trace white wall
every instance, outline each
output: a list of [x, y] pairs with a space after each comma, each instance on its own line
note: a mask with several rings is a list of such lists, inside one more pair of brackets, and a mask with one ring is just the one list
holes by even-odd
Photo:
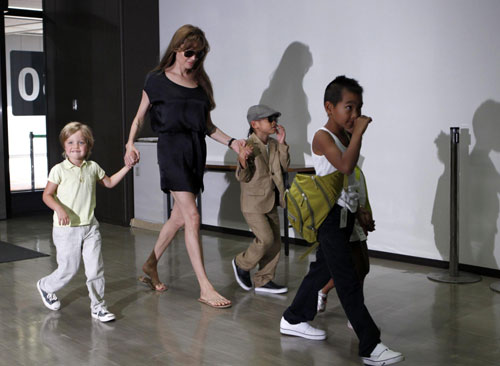
[[[462, 144], [461, 263], [499, 269], [500, 257], [499, 220], [500, 161], [500, 45], [498, 41], [500, 2], [443, 0], [404, 1], [398, 0], [361, 1], [213, 0], [208, 2], [160, 0], [160, 45], [163, 53], [175, 29], [187, 23], [198, 25], [204, 30], [211, 45], [211, 51], [206, 60], [206, 68], [214, 85], [217, 107], [213, 113], [214, 122], [228, 134], [238, 137], [246, 136], [246, 109], [262, 100], [281, 110], [294, 164], [310, 164], [310, 144], [314, 131], [327, 121], [322, 104], [324, 88], [336, 75], [343, 74], [358, 79], [364, 88], [364, 113], [374, 118], [365, 136], [362, 153], [377, 229], [368, 240], [371, 249], [435, 259], [448, 258], [448, 186], [449, 126], [459, 126], [465, 129], [466, 145]], [[209, 141], [208, 160], [224, 161], [226, 153], [225, 146]], [[213, 197], [213, 207], [220, 203], [220, 197]]]

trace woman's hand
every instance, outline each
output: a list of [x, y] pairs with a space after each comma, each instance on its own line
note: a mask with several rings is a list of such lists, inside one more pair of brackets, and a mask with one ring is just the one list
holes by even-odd
[[242, 168], [246, 169], [247, 165], [247, 161], [248, 157], [252, 154], [253, 150], [252, 146], [244, 146], [239, 148], [238, 159], [240, 164]]
[[245, 147], [240, 147], [239, 152], [239, 158], [245, 160], [249, 159], [248, 158], [251, 154], [253, 150], [251, 146], [243, 146]]
[[127, 144], [126, 147], [126, 152], [124, 158], [124, 163], [129, 167], [133, 166], [138, 163], [140, 159], [140, 155], [139, 151], [135, 148], [134, 144]]
[[240, 149], [246, 146], [246, 140], [244, 139], [238, 139], [240, 140], [235, 140], [231, 143], [230, 148], [232, 149], [238, 154], [240, 153]]
[[276, 125], [276, 131], [277, 141], [281, 144], [285, 144], [286, 132], [283, 126], [281, 125]]
[[126, 152], [124, 158], [124, 162], [126, 166], [131, 167], [138, 163], [140, 159], [140, 155], [139, 151], [135, 148], [134, 143], [136, 137], [139, 133], [144, 122], [145, 117], [148, 111], [151, 106], [147, 93], [143, 90], [140, 104], [131, 126], [128, 140], [126, 146]]

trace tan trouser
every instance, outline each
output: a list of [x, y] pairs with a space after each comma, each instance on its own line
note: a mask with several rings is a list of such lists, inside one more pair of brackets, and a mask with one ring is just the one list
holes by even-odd
[[264, 285], [273, 279], [275, 275], [275, 270], [279, 260], [281, 247], [280, 226], [276, 205], [269, 213], [263, 214], [250, 213], [242, 212], [251, 230], [256, 237], [248, 249], [236, 256], [236, 263], [241, 269], [249, 271], [259, 265], [259, 269], [254, 275], [253, 281], [256, 288]]

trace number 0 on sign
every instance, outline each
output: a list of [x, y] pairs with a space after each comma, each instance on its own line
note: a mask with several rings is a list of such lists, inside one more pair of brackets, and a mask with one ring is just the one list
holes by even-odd
[[12, 106], [12, 113], [17, 116], [40, 115], [45, 115], [45, 81], [44, 79], [45, 69], [43, 52], [31, 51], [10, 51], [11, 86]]

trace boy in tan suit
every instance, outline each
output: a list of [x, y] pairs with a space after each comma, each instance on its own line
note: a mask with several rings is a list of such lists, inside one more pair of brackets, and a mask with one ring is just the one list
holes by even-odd
[[[288, 288], [274, 283], [275, 270], [279, 260], [281, 245], [280, 225], [277, 208], [278, 204], [284, 208], [284, 191], [283, 174], [288, 168], [290, 162], [289, 147], [285, 141], [285, 130], [283, 126], [276, 124], [281, 113], [265, 105], [256, 105], [249, 108], [247, 115], [247, 119], [250, 125], [249, 137], [244, 148], [240, 148], [239, 159], [236, 175], [241, 187], [241, 210], [250, 228], [256, 237], [247, 250], [239, 254], [233, 259], [232, 264], [237, 282], [244, 289], [248, 291], [252, 289], [252, 284], [249, 271], [259, 265], [259, 269], [254, 275], [255, 292], [268, 293], [286, 293]], [[269, 136], [276, 133], [276, 139]]]

